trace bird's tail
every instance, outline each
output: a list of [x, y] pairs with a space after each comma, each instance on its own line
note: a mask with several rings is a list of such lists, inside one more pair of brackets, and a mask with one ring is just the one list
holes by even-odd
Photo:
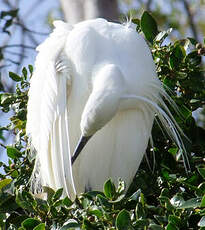
[[[55, 21], [54, 23], [55, 29], [45, 41], [41, 45], [37, 47], [38, 54], [36, 58], [34, 73], [32, 77], [29, 93], [27, 121], [26, 131], [37, 153], [35, 166], [31, 181], [33, 189], [38, 191], [39, 184], [49, 186], [56, 189], [61, 187], [68, 188], [68, 187], [75, 192], [72, 176], [71, 165], [69, 154], [69, 140], [67, 124], [67, 91], [70, 85], [69, 64], [67, 60], [64, 56], [63, 51], [67, 38], [73, 27], [61, 21]], [[71, 182], [68, 186], [66, 181]], [[65, 164], [67, 168], [64, 168]]]

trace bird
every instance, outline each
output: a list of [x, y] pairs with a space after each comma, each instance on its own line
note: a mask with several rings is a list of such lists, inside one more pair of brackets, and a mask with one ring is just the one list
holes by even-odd
[[30, 88], [28, 94], [27, 121], [26, 132], [36, 153], [36, 159], [32, 181], [35, 186], [48, 186], [56, 190], [62, 187], [66, 195], [73, 199], [79, 194], [86, 191], [95, 190], [101, 191], [103, 184], [107, 179], [111, 178], [116, 186], [120, 177], [129, 187], [144, 155], [149, 142], [152, 142], [152, 129], [154, 120], [158, 119], [170, 137], [182, 151], [186, 151], [181, 136], [181, 131], [164, 100], [173, 105], [173, 101], [167, 93], [157, 75], [155, 66], [150, 49], [143, 36], [136, 32], [136, 26], [130, 21], [123, 24], [108, 21], [102, 18], [97, 18], [84, 21], [71, 25], [62, 21], [54, 21], [54, 30], [44, 42], [37, 47], [38, 54], [36, 58], [34, 72], [30, 82]]

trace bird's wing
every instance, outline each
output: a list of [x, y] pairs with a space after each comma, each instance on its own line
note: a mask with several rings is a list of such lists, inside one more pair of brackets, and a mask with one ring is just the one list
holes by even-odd
[[34, 186], [40, 181], [41, 185], [49, 186], [56, 189], [62, 187], [65, 189], [68, 194], [74, 194], [75, 190], [73, 182], [70, 155], [70, 150], [68, 129], [67, 104], [67, 97], [71, 84], [71, 80], [69, 72], [69, 64], [67, 59], [63, 54], [63, 49], [69, 33], [73, 27], [60, 21], [54, 22], [55, 28], [53, 32], [37, 49], [39, 52], [36, 59], [35, 70], [31, 80], [29, 95], [26, 133], [31, 137], [31, 142], [37, 152], [37, 159], [33, 176]]

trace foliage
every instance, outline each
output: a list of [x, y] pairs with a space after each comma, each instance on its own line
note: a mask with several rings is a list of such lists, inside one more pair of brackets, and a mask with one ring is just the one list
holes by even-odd
[[[175, 118], [190, 141], [184, 140], [190, 159], [192, 170], [189, 174], [185, 172], [181, 158], [182, 154], [172, 142], [162, 135], [160, 129], [155, 125], [153, 130], [154, 146], [156, 161], [154, 174], [148, 169], [147, 164], [144, 160], [134, 179], [133, 183], [125, 195], [125, 184], [120, 179], [117, 189], [111, 180], [105, 181], [103, 193], [94, 191], [79, 195], [74, 202], [67, 197], [63, 197], [62, 189], [55, 191], [45, 186], [41, 194], [33, 195], [29, 190], [29, 178], [32, 172], [34, 158], [29, 153], [29, 147], [25, 133], [27, 96], [29, 85], [29, 80], [32, 75], [32, 65], [28, 69], [23, 68], [21, 76], [14, 73], [9, 73], [9, 77], [17, 83], [15, 93], [0, 93], [0, 105], [3, 112], [13, 111], [14, 115], [11, 116], [9, 125], [0, 129], [4, 132], [12, 131], [16, 139], [12, 146], [5, 146], [8, 157], [8, 166], [0, 161], [0, 165], [6, 173], [0, 175], [0, 229], [18, 230], [71, 229], [116, 229], [120, 230], [133, 229], [169, 230], [188, 229], [205, 229], [205, 194], [204, 137], [205, 131], [197, 126], [192, 116], [193, 111], [203, 106], [205, 94], [204, 89], [204, 74], [202, 67], [201, 57], [204, 53], [204, 46], [191, 38], [179, 40], [174, 43], [163, 43], [171, 30], [159, 32], [157, 24], [150, 14], [145, 12], [140, 19], [132, 21], [138, 25], [138, 31], [144, 34], [151, 49], [159, 77], [166, 87], [172, 90], [171, 96], [177, 105], [183, 118], [176, 114]], [[147, 150], [148, 157], [152, 160], [153, 150], [150, 146]]]

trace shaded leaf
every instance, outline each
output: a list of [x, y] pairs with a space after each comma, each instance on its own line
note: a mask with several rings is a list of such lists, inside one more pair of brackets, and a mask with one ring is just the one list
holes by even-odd
[[33, 230], [45, 230], [45, 223], [40, 223], [42, 224], [37, 225]]
[[62, 196], [63, 192], [63, 188], [60, 188], [60, 190], [59, 188], [53, 196], [52, 200], [55, 202], [56, 201]]
[[22, 79], [20, 76], [12, 72], [9, 72], [9, 77], [13, 80], [17, 82], [21, 81]]
[[4, 187], [11, 183], [12, 181], [12, 179], [2, 179], [4, 180], [0, 180], [0, 190]]
[[22, 156], [22, 153], [17, 149], [11, 146], [7, 146], [6, 150], [7, 148], [7, 153], [8, 157], [13, 158], [11, 159], [15, 159], [18, 158]]
[[204, 180], [205, 178], [205, 168], [200, 168], [198, 167], [197, 169], [200, 174], [203, 178]]
[[202, 198], [201, 202], [200, 207], [205, 207], [205, 194]]
[[71, 229], [80, 228], [80, 224], [79, 224], [75, 222], [71, 222], [69, 223], [68, 223], [64, 225], [60, 228], [60, 230], [64, 230]]
[[141, 28], [147, 40], [151, 42], [151, 44], [158, 33], [157, 23], [156, 22], [152, 16], [146, 11], [145, 11], [142, 16], [141, 19]]
[[40, 222], [40, 221], [36, 219], [32, 218], [29, 218], [25, 220], [22, 222], [22, 227], [27, 230], [32, 230], [41, 223]]
[[69, 207], [74, 203], [67, 197], [66, 196], [63, 200], [63, 204], [68, 207]]
[[150, 224], [149, 227], [150, 230], [163, 230], [163, 229], [160, 225], [154, 224]]
[[118, 230], [123, 230], [132, 229], [131, 226], [131, 221], [129, 212], [124, 209], [122, 211], [121, 210], [117, 216], [116, 221], [116, 223], [115, 224]]
[[107, 198], [111, 199], [115, 196], [116, 192], [116, 189], [114, 183], [110, 180], [112, 179], [110, 179], [106, 181], [104, 185], [104, 193]]
[[200, 207], [201, 202], [201, 198], [194, 198], [190, 199], [186, 201], [184, 201], [181, 205], [176, 208], [181, 209], [193, 208]]

